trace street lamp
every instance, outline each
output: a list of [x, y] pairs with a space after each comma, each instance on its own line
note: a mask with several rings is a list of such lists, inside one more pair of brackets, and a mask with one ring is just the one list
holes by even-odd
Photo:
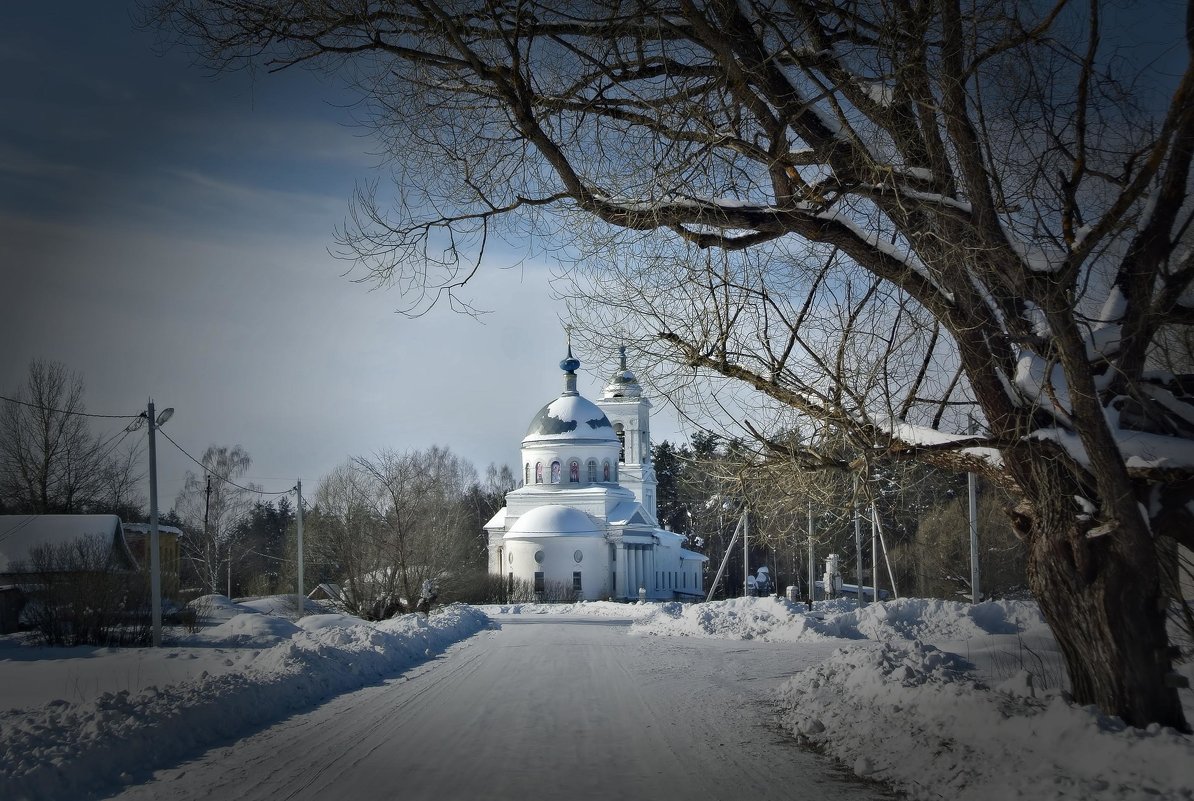
[[151, 580], [152, 640], [153, 647], [160, 647], [162, 638], [161, 581], [156, 458], [156, 429], [170, 419], [175, 411], [172, 407], [164, 409], [159, 415], [155, 416], [154, 403], [150, 399], [146, 412], [141, 412], [141, 417], [148, 421], [150, 495], [150, 558]]

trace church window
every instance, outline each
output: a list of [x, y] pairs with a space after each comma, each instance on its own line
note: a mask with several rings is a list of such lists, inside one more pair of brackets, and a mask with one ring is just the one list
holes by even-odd
[[544, 571], [536, 571], [534, 574], [534, 591], [538, 593], [543, 593], [545, 589]]
[[535, 484], [543, 484], [543, 466], [541, 462], [537, 462], [535, 468]]
[[579, 571], [573, 571], [573, 591], [578, 597], [582, 591], [582, 573]]
[[525, 473], [525, 479], [524, 483], [528, 485], [531, 483], [531, 467], [528, 461], [525, 465], [524, 475]]
[[620, 444], [619, 462], [625, 462], [625, 454], [626, 436], [623, 424], [621, 422], [614, 424], [614, 429]]
[[578, 549], [574, 551], [574, 562], [580, 563], [583, 559], [583, 552]]
[[551, 464], [551, 483], [556, 484], [560, 483], [561, 479], [561, 464], [558, 460], [554, 460]]
[[608, 460], [603, 462], [603, 481], [607, 483], [610, 482], [611, 477], [610, 468], [610, 464]]
[[588, 475], [588, 481], [591, 483], [596, 483], [598, 474], [597, 471], [597, 463], [595, 459], [591, 459], [587, 461]]
[[576, 460], [571, 460], [569, 466], [569, 478], [571, 483], [579, 483], [580, 477], [580, 471], [579, 462]]
[[545, 556], [544, 551], [540, 550], [537, 550], [534, 555], [534, 559], [536, 563], [541, 564], [543, 563]]

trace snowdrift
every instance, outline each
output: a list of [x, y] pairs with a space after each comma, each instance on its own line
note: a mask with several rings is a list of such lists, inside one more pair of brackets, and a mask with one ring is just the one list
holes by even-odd
[[998, 634], [1012, 634], [1045, 630], [1045, 623], [1035, 603], [1023, 601], [989, 601], [974, 605], [930, 599], [903, 599], [857, 608], [853, 600], [818, 602], [811, 614], [804, 603], [793, 603], [781, 598], [763, 598], [741, 598], [702, 604], [666, 603], [654, 608], [634, 624], [632, 632], [649, 635], [698, 636], [795, 642], [828, 638], [884, 640], [894, 639], [911, 640], [958, 641]]
[[[1194, 738], [1157, 726], [1136, 730], [1092, 707], [1078, 707], [1068, 700], [1062, 657], [1034, 601], [989, 601], [975, 605], [928, 599], [902, 599], [858, 608], [852, 599], [817, 603], [811, 613], [805, 605], [776, 598], [743, 598], [705, 604], [664, 604], [632, 625], [632, 631], [643, 635], [688, 636], [799, 643], [845, 640], [854, 642], [837, 650], [820, 666], [798, 673], [783, 684], [778, 693], [781, 723], [792, 735], [841, 761], [858, 776], [888, 783], [915, 799], [955, 799], [959, 801], [1004, 801], [1008, 799], [1194, 801]], [[1194, 691], [1182, 692], [1187, 716], [1194, 717]], [[1186, 663], [1179, 671], [1194, 679], [1194, 664]]]
[[490, 625], [487, 616], [470, 606], [452, 605], [429, 617], [410, 615], [372, 624], [347, 615], [319, 615], [294, 621], [255, 612], [234, 612], [218, 625], [193, 636], [190, 645], [215, 649], [257, 649], [238, 671], [213, 676], [204, 671], [192, 680], [136, 691], [107, 692], [80, 704], [56, 701], [35, 709], [0, 712], [0, 781], [6, 801], [77, 798], [100, 794], [117, 784], [142, 780], [157, 767], [171, 764], [222, 739], [234, 737], [312, 705], [325, 698], [392, 676]]
[[1009, 799], [1154, 799], [1158, 801], [1187, 801], [1194, 796], [1194, 739], [1155, 725], [1144, 730], [1131, 728], [1091, 707], [1076, 707], [1058, 690], [1037, 691], [1029, 672], [1021, 672], [993, 689], [969, 678], [966, 661], [929, 645], [887, 641], [837, 650], [826, 662], [789, 680], [780, 690], [781, 721], [790, 732], [841, 761], [857, 775], [891, 783], [914, 799], [952, 798], [956, 801], [1005, 801]]

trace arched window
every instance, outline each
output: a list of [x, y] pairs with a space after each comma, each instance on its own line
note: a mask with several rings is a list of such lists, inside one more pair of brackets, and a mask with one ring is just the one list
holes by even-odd
[[620, 443], [619, 462], [625, 462], [625, 443], [626, 437], [623, 423], [619, 422], [614, 424], [614, 430]]
[[580, 475], [579, 462], [575, 459], [570, 461], [569, 466], [569, 481], [572, 483], [579, 483], [580, 479]]
[[603, 463], [603, 482], [609, 483], [611, 479], [610, 463], [607, 459]]
[[525, 468], [524, 472], [525, 476], [524, 483], [528, 485], [531, 483], [531, 467], [529, 462], [525, 464]]
[[543, 484], [543, 467], [541, 462], [537, 462], [535, 466], [535, 484]]
[[598, 478], [597, 462], [594, 458], [587, 461], [588, 475], [588, 481], [591, 483], [596, 483]]
[[551, 464], [551, 483], [556, 484], [560, 483], [561, 479], [561, 463], [557, 460], [553, 460]]

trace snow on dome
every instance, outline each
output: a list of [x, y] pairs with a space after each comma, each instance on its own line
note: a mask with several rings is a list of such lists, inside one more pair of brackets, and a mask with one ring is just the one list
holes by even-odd
[[575, 508], [551, 504], [537, 507], [523, 515], [510, 527], [505, 536], [511, 538], [534, 536], [587, 536], [600, 534], [594, 520], [587, 514]]
[[594, 403], [579, 395], [563, 395], [544, 406], [533, 419], [524, 438], [523, 443], [548, 442], [560, 440], [593, 440], [601, 442], [618, 441], [608, 417]]

